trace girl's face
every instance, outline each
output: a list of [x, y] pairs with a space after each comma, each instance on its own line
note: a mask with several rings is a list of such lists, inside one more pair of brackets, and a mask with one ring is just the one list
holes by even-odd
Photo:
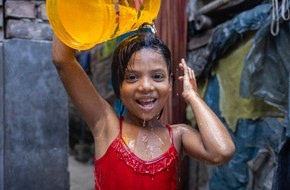
[[143, 120], [149, 120], [156, 117], [160, 113], [164, 106], [169, 95], [172, 89], [171, 85], [171, 81], [165, 61], [163, 57], [160, 53], [155, 50], [149, 49], [142, 49], [133, 54], [126, 70], [124, 80], [121, 86], [120, 93], [121, 98], [122, 102], [126, 108], [128, 113], [133, 116]]

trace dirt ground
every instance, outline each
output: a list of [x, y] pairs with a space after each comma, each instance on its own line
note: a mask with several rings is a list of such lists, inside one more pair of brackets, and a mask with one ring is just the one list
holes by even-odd
[[78, 161], [72, 156], [70, 156], [69, 158], [69, 162], [70, 182], [70, 190], [94, 190], [94, 168], [93, 164], [89, 163], [83, 163]]

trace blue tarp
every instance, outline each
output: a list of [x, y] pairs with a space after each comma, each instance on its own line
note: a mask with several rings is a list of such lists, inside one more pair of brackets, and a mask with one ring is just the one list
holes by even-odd
[[[290, 24], [286, 22], [281, 24], [279, 32], [277, 36], [273, 36], [270, 31], [271, 19], [271, 4], [262, 4], [250, 10], [244, 12], [233, 19], [215, 28], [213, 34], [204, 54], [196, 65], [198, 69], [204, 68], [203, 72], [198, 76], [210, 76], [211, 70], [217, 60], [223, 56], [232, 45], [242, 38], [244, 33], [251, 31], [256, 31], [254, 44], [245, 61], [245, 65], [241, 81], [241, 95], [244, 97], [254, 96], [262, 99], [287, 114], [289, 114], [288, 106], [289, 74], [290, 53], [289, 49], [290, 41]], [[260, 176], [249, 176], [249, 163], [258, 157], [260, 150], [265, 148], [273, 150], [274, 154], [278, 155], [278, 169], [275, 168], [275, 163], [271, 163], [272, 168], [268, 169], [276, 172], [273, 182], [273, 189], [282, 189], [290, 186], [289, 182], [290, 162], [289, 148], [290, 149], [289, 138], [290, 131], [289, 126], [286, 134], [284, 128], [288, 125], [288, 118], [281, 121], [273, 116], [264, 118], [252, 119], [240, 119], [238, 123], [237, 129], [234, 133], [230, 131], [236, 146], [236, 154], [230, 162], [222, 166], [216, 167], [213, 172], [210, 181], [210, 190], [242, 190], [247, 189], [250, 181], [255, 181], [249, 177], [262, 177]], [[204, 99], [220, 118], [219, 103], [219, 89], [217, 80], [214, 76], [209, 79], [208, 88]], [[264, 184], [255, 184], [262, 189]], [[258, 182], [264, 181], [262, 180], [255, 180]], [[284, 140], [281, 136], [285, 136]], [[208, 56], [205, 59], [204, 55]], [[223, 118], [220, 119], [225, 122]]]
[[[275, 118], [264, 118], [255, 120], [249, 119], [239, 120], [238, 124], [237, 129], [234, 133], [230, 131], [236, 147], [236, 153], [232, 160], [228, 163], [222, 166], [216, 167], [213, 171], [210, 181], [210, 190], [244, 190], [247, 188], [249, 180], [254, 180], [249, 178], [249, 173], [248, 162], [254, 159], [257, 155], [259, 150], [266, 147], [273, 149], [276, 154], [278, 154], [281, 137], [283, 130], [282, 123]], [[209, 78], [206, 94], [204, 98], [206, 102], [211, 108], [220, 118], [226, 125], [225, 120], [220, 116], [219, 105], [219, 85], [216, 76]]]

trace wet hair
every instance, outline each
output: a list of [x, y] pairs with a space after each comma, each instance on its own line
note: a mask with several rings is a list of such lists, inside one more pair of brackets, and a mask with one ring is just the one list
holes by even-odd
[[150, 49], [154, 50], [159, 53], [163, 56], [166, 63], [169, 75], [171, 75], [172, 66], [171, 65], [171, 53], [168, 47], [153, 33], [146, 31], [140, 29], [137, 33], [123, 40], [118, 46], [115, 50], [113, 56], [113, 61], [111, 67], [112, 81], [112, 85], [116, 96], [120, 99], [120, 89], [125, 77], [125, 72], [128, 66], [130, 60], [133, 54], [142, 49]]

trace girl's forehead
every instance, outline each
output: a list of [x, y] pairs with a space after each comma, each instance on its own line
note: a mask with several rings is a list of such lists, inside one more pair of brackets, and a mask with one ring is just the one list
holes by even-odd
[[142, 49], [137, 51], [133, 54], [140, 56], [138, 57], [147, 57], [151, 58], [158, 57], [162, 56], [161, 52], [157, 49], [148, 48], [144, 48]]
[[142, 49], [134, 53], [131, 57], [128, 67], [134, 68], [137, 67], [151, 66], [160, 67], [165, 67], [166, 69], [166, 65], [167, 65], [163, 55], [158, 50], [150, 49], [146, 48], [148, 49]]

